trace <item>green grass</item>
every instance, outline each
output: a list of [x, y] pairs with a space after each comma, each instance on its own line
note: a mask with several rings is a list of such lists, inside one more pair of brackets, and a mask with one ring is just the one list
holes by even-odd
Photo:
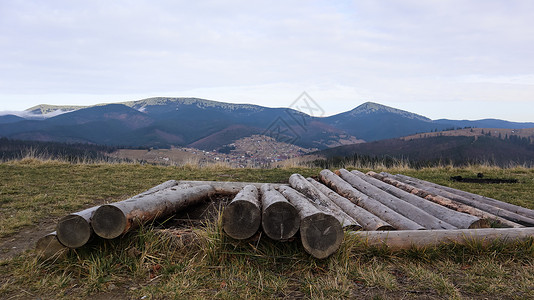
[[[0, 298], [24, 298], [67, 299], [99, 296], [108, 298], [181, 299], [215, 298], [220, 299], [253, 298], [303, 298], [318, 299], [366, 298], [383, 299], [414, 298], [453, 298], [534, 299], [534, 239], [506, 245], [498, 242], [487, 245], [475, 243], [466, 246], [454, 245], [399, 251], [365, 247], [363, 242], [348, 234], [339, 251], [327, 259], [316, 260], [305, 253], [298, 239], [284, 243], [274, 242], [261, 235], [252, 240], [237, 242], [224, 235], [218, 222], [214, 220], [195, 230], [192, 242], [180, 245], [149, 226], [128, 234], [123, 238], [109, 241], [97, 240], [71, 253], [62, 261], [39, 261], [31, 251], [0, 263]], [[169, 179], [283, 182], [293, 173], [298, 172], [305, 176], [318, 175], [319, 169], [298, 168], [265, 170], [249, 169], [170, 167], [130, 164], [102, 164], [88, 165], [26, 160], [21, 162], [0, 164], [0, 235], [10, 237], [47, 219], [54, 221], [65, 214], [97, 204], [125, 199]], [[456, 169], [444, 167], [423, 170], [391, 169], [385, 171], [409, 175], [534, 208], [534, 170], [521, 168], [511, 169], [476, 167]], [[449, 182], [448, 178], [453, 175], [467, 176], [482, 172], [488, 177], [512, 177], [520, 179], [519, 184], [483, 185]]]

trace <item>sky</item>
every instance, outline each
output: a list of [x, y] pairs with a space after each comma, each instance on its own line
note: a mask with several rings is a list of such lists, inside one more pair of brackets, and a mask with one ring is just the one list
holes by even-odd
[[86, 105], [137, 100], [150, 97], [196, 97], [226, 102], [255, 104], [272, 107], [288, 107], [305, 91], [329, 115], [349, 110], [367, 101], [371, 101], [420, 114], [431, 118], [468, 119], [499, 118], [513, 121], [534, 122], [534, 0], [456, 0], [440, 1], [436, 0], [280, 1], [225, 1], [95, 0], [89, 1], [67, 0], [1, 0], [0, 5], [0, 112], [20, 111], [39, 104]]

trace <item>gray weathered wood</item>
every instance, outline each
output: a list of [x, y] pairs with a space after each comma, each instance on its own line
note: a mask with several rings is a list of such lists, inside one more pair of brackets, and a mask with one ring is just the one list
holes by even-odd
[[398, 213], [374, 199], [355, 189], [355, 188], [331, 171], [325, 169], [320, 172], [320, 180], [339, 194], [348, 199], [357, 205], [365, 209], [395, 227], [395, 229], [408, 230], [422, 230], [424, 227]]
[[[428, 200], [451, 209], [478, 217], [487, 222], [491, 220], [503, 227], [520, 228], [525, 226], [510, 221], [503, 218], [478, 209], [468, 205], [466, 205], [430, 192], [424, 189], [416, 187], [407, 183], [401, 181], [396, 177], [386, 172], [382, 172], [378, 175], [383, 176], [384, 181], [394, 185], [411, 193], [415, 194]], [[480, 227], [485, 227], [489, 225], [486, 224]]]
[[150, 193], [144, 193], [126, 200], [100, 206], [94, 213], [92, 219], [92, 226], [95, 233], [99, 236], [108, 239], [115, 238], [140, 225], [161, 217], [171, 215], [177, 211], [200, 202], [212, 195], [215, 191], [212, 186], [206, 185], [183, 188], [173, 187]]
[[482, 229], [468, 229], [446, 230], [439, 230], [417, 231], [412, 230], [400, 231], [366, 231], [352, 232], [350, 233], [357, 236], [365, 240], [368, 246], [385, 246], [394, 249], [409, 249], [413, 247], [429, 247], [452, 243], [461, 244], [470, 244], [474, 241], [485, 243], [490, 243], [497, 240], [510, 242], [534, 237], [534, 228], [486, 228]]
[[410, 219], [428, 229], [455, 229], [455, 227], [433, 216], [419, 208], [388, 193], [371, 184], [368, 183], [356, 175], [344, 169], [340, 169], [339, 171], [341, 178], [342, 178], [354, 187], [363, 193], [377, 200], [402, 215]]
[[[57, 237], [62, 244], [70, 248], [77, 248], [86, 244], [92, 236], [93, 232], [91, 225], [91, 220], [93, 213], [101, 206], [95, 206], [84, 210], [67, 215], [59, 220], [56, 229]], [[146, 191], [136, 196], [137, 197], [153, 193], [157, 191], [175, 186], [178, 184], [176, 180], [169, 180]]]
[[352, 217], [345, 212], [336, 204], [308, 181], [300, 174], [292, 174], [289, 179], [290, 186], [303, 194], [314, 203], [317, 208], [327, 213], [331, 214], [339, 220], [341, 224], [344, 229], [353, 230], [359, 230], [363, 227]]
[[70, 249], [60, 243], [57, 237], [56, 232], [52, 232], [42, 237], [36, 242], [35, 249], [37, 256], [41, 259], [45, 260], [62, 258], [66, 256], [69, 250]]
[[300, 232], [301, 242], [306, 252], [315, 257], [321, 259], [325, 258], [329, 256], [339, 249], [344, 237], [344, 233], [340, 222], [333, 216], [317, 209], [304, 195], [290, 187], [280, 185], [279, 190], [298, 210], [300, 219]]
[[[180, 184], [189, 184], [193, 186], [204, 185], [208, 184], [214, 187], [216, 194], [235, 195], [240, 191], [247, 185], [254, 185], [259, 190], [264, 183], [252, 182], [241, 182], [219, 181], [197, 181], [185, 180], [181, 180], [177, 182]], [[273, 184], [272, 185], [275, 189], [282, 185], [289, 186], [286, 184]]]
[[474, 201], [438, 188], [432, 187], [431, 185], [427, 184], [420, 183], [404, 176], [399, 174], [398, 178], [402, 181], [409, 183], [417, 187], [422, 188], [430, 192], [453, 200], [476, 208], [506, 219], [519, 224], [526, 226], [534, 226], [534, 219], [526, 217], [522, 215], [517, 214], [504, 209], [500, 208], [480, 202]]
[[355, 204], [346, 198], [343, 197], [323, 184], [318, 182], [311, 178], [306, 179], [315, 186], [319, 190], [328, 197], [335, 203], [344, 211], [355, 219], [361, 225], [364, 230], [369, 230], [373, 231], [378, 230], [394, 230], [393, 226], [371, 213]]
[[261, 186], [262, 212], [262, 217], [261, 219], [263, 231], [268, 237], [274, 240], [284, 241], [289, 239], [295, 235], [298, 231], [300, 226], [300, 218], [297, 210], [287, 199], [270, 184], [264, 184]]
[[259, 229], [261, 222], [261, 204], [260, 202], [257, 188], [253, 185], [248, 185], [243, 188], [225, 208], [222, 215], [222, 225], [225, 232], [231, 237], [235, 239], [246, 239], [252, 237]]
[[516, 214], [524, 216], [529, 218], [534, 219], [534, 210], [523, 207], [491, 198], [460, 190], [430, 182], [415, 178], [404, 175], [407, 178], [419, 182], [423, 184], [427, 184], [435, 188], [441, 189], [454, 194], [464, 197], [473, 201], [478, 202], [484, 203], [492, 206], [506, 210]]
[[398, 198], [418, 207], [439, 219], [460, 229], [478, 228], [485, 223], [480, 218], [453, 210], [447, 208], [413, 194], [407, 192], [373, 177], [374, 176], [380, 176], [373, 172], [368, 172], [367, 175], [360, 172], [351, 171], [355, 174], [369, 183], [389, 193]]

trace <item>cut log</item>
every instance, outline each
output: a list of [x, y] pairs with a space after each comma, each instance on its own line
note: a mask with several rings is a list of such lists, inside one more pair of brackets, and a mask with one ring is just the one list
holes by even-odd
[[247, 239], [253, 236], [259, 229], [261, 222], [261, 204], [258, 195], [258, 191], [256, 187], [252, 185], [245, 186], [225, 208], [222, 215], [222, 225], [225, 232], [231, 237], [235, 239]]
[[125, 233], [134, 228], [160, 217], [171, 215], [177, 211], [200, 202], [214, 193], [213, 187], [206, 185], [183, 188], [172, 187], [151, 193], [136, 196], [124, 201], [103, 205], [94, 212], [92, 220], [92, 226], [95, 233], [99, 236], [108, 239], [113, 239]]
[[[77, 248], [86, 244], [92, 236], [93, 232], [91, 225], [91, 220], [93, 213], [101, 206], [95, 206], [66, 216], [60, 219], [56, 227], [57, 237], [62, 244], [70, 248]], [[174, 180], [169, 180], [146, 191], [136, 196], [138, 197], [153, 193], [160, 190], [172, 187], [178, 184], [178, 182]]]
[[530, 218], [484, 203], [471, 200], [466, 198], [446, 191], [438, 188], [432, 187], [431, 185], [420, 183], [409, 178], [409, 177], [399, 174], [398, 178], [402, 181], [411, 184], [415, 186], [426, 190], [430, 192], [453, 200], [462, 203], [479, 209], [503, 218], [516, 223], [526, 226], [534, 226], [534, 219]]
[[[217, 181], [200, 181], [180, 180], [179, 183], [182, 184], [189, 184], [193, 186], [204, 185], [208, 184], [214, 187], [216, 193], [218, 194], [231, 195], [235, 195], [242, 190], [245, 186], [250, 185], [254, 185], [259, 190], [264, 183], [250, 182], [239, 182]], [[282, 185], [289, 186], [286, 184], [273, 184], [272, 185], [275, 189]]]
[[331, 171], [325, 169], [320, 172], [320, 180], [342, 196], [348, 199], [357, 205], [365, 209], [395, 227], [395, 229], [406, 230], [422, 230], [424, 227], [405, 217], [374, 199], [364, 194], [357, 190], [348, 183]]
[[292, 174], [289, 179], [291, 187], [300, 192], [313, 202], [318, 209], [323, 211], [332, 215], [338, 219], [344, 229], [353, 230], [361, 230], [362, 226], [352, 217], [345, 213], [342, 209], [308, 181], [300, 174]]
[[100, 206], [96, 206], [66, 216], [60, 219], [56, 227], [57, 237], [62, 244], [70, 248], [78, 248], [86, 244], [92, 236], [93, 231], [91, 225], [91, 218], [93, 214]]
[[487, 222], [483, 221], [479, 218], [471, 215], [455, 211], [447, 208], [413, 194], [407, 192], [373, 177], [381, 175], [371, 171], [366, 175], [360, 172], [351, 171], [355, 174], [369, 183], [393, 195], [394, 196], [422, 209], [437, 218], [460, 229], [480, 228], [484, 225], [487, 225]]
[[395, 176], [385, 172], [382, 172], [378, 175], [383, 176], [384, 181], [394, 185], [402, 189], [436, 203], [451, 209], [478, 217], [486, 221], [491, 220], [503, 227], [520, 228], [524, 226], [475, 208], [435, 194], [420, 188], [411, 185], [398, 180]]
[[271, 184], [264, 184], [261, 186], [262, 212], [262, 217], [261, 219], [263, 231], [268, 237], [274, 240], [283, 241], [287, 240], [294, 236], [298, 232], [300, 225], [300, 218], [297, 210], [281, 193], [274, 189]]
[[323, 184], [318, 182], [311, 178], [306, 179], [311, 183], [319, 190], [328, 197], [344, 211], [356, 220], [361, 225], [364, 230], [374, 231], [379, 230], [394, 230], [394, 227], [379, 218], [366, 210], [358, 206], [346, 198], [343, 197], [332, 190]]
[[44, 260], [57, 259], [62, 258], [66, 256], [69, 250], [70, 249], [60, 243], [57, 237], [56, 232], [51, 233], [46, 235], [40, 238], [36, 243], [35, 249], [36, 253], [39, 258]]
[[388, 193], [371, 184], [368, 183], [356, 175], [344, 169], [340, 169], [339, 172], [341, 177], [355, 188], [367, 195], [379, 201], [393, 210], [421, 225], [427, 229], [456, 229], [455, 227], [433, 216], [419, 208]]
[[417, 231], [410, 230], [404, 231], [392, 231], [388, 232], [382, 231], [368, 231], [352, 232], [350, 233], [360, 237], [365, 240], [368, 246], [385, 246], [394, 249], [409, 249], [413, 247], [432, 247], [450, 243], [465, 244], [470, 244], [474, 242], [490, 243], [496, 240], [510, 242], [534, 237], [534, 228], [485, 228], [483, 229], [473, 229], [441, 230]]
[[306, 252], [316, 258], [321, 259], [325, 258], [329, 256], [339, 249], [344, 237], [344, 233], [340, 222], [333, 216], [322, 211], [317, 208], [303, 195], [299, 192], [287, 186], [280, 186], [279, 191], [298, 209], [300, 220], [300, 232], [301, 242]]
[[441, 189], [443, 190], [471, 200], [477, 202], [479, 202], [509, 211], [516, 214], [524, 216], [529, 218], [534, 219], [534, 210], [523, 207], [491, 198], [480, 195], [475, 194], [460, 190], [445, 186], [439, 185], [434, 183], [411, 177], [403, 175], [410, 179], [423, 184], [427, 184], [435, 188]]

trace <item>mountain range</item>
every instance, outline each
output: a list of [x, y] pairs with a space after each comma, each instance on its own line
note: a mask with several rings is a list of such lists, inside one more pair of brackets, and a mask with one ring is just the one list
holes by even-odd
[[0, 136], [12, 139], [84, 143], [131, 147], [157, 147], [184, 146], [210, 150], [219, 148], [241, 138], [257, 134], [273, 137], [278, 140], [307, 148], [323, 149], [337, 146], [374, 141], [405, 136], [411, 134], [463, 127], [506, 128], [533, 128], [534, 123], [520, 123], [494, 119], [478, 120], [474, 121], [441, 119], [433, 120], [420, 115], [370, 102], [365, 103], [349, 111], [327, 117], [315, 117], [292, 108], [272, 108], [255, 105], [226, 103], [195, 98], [150, 98], [143, 100], [85, 107], [41, 105], [26, 110], [23, 115], [0, 115]]

